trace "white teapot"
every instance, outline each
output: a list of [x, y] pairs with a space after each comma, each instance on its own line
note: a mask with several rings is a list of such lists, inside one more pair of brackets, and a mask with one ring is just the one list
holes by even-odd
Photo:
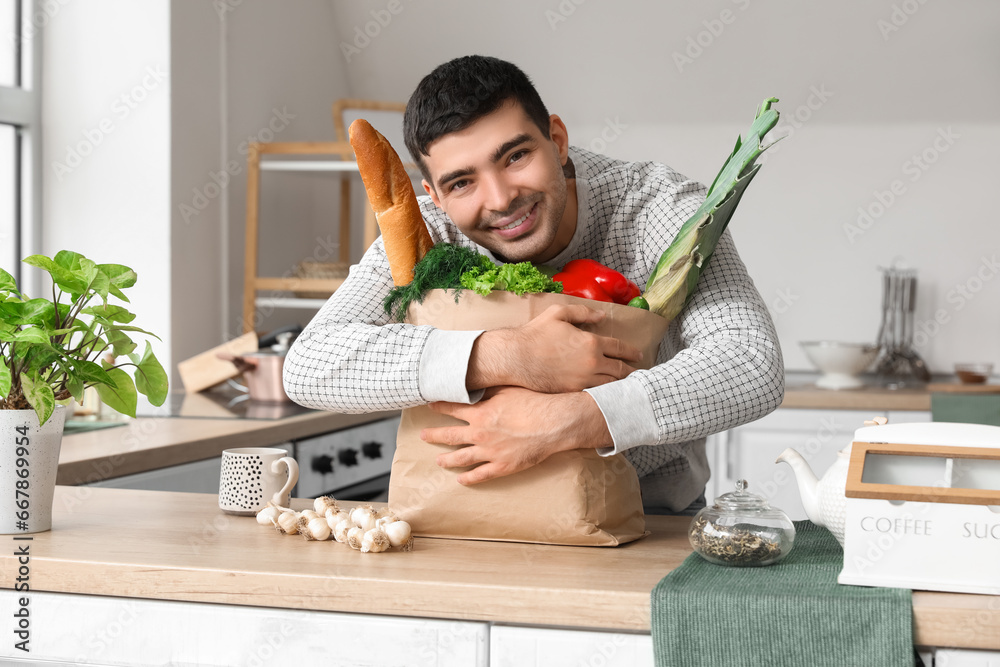
[[[789, 448], [783, 451], [775, 461], [789, 463], [795, 474], [803, 505], [808, 517], [813, 523], [827, 528], [843, 547], [846, 516], [846, 497], [845, 492], [852, 445], [848, 444], [845, 448], [838, 452], [836, 461], [825, 473], [821, 479], [816, 476], [807, 462], [796, 450]], [[883, 417], [878, 417], [873, 420], [864, 422], [866, 426], [883, 425], [888, 421]]]

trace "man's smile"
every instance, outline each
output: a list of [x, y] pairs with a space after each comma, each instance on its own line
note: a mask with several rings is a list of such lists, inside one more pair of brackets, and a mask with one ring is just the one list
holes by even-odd
[[505, 239], [512, 239], [527, 233], [533, 229], [538, 216], [538, 204], [537, 202], [528, 208], [515, 212], [513, 215], [502, 218], [496, 223], [491, 225], [491, 229], [498, 235]]

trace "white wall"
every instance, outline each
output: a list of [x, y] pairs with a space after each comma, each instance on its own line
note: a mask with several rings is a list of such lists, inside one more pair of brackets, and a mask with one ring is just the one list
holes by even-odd
[[[227, 329], [230, 336], [242, 333], [242, 291], [246, 197], [246, 146], [248, 141], [333, 141], [335, 137], [331, 108], [335, 99], [351, 96], [337, 48], [334, 11], [327, 0], [298, 0], [278, 3], [267, 0], [230, 0], [230, 10], [222, 14], [226, 24], [226, 75], [227, 123], [224, 136], [227, 159], [235, 161], [243, 168], [227, 192], [230, 230]], [[339, 186], [330, 174], [265, 172], [261, 177], [259, 256], [259, 275], [276, 276], [290, 275], [299, 260], [312, 257], [322, 260], [338, 240]], [[263, 332], [285, 323], [309, 320], [313, 312], [265, 309], [252, 314], [257, 330]], [[355, 211], [360, 225], [363, 189], [357, 190]]]
[[[357, 96], [405, 100], [423, 75], [448, 58], [474, 53], [499, 56], [519, 64], [535, 82], [551, 111], [566, 119], [572, 142], [621, 158], [662, 160], [689, 176], [709, 183], [764, 96], [778, 96], [786, 137], [742, 202], [731, 229], [759, 289], [773, 309], [788, 368], [809, 369], [797, 341], [823, 339], [873, 341], [881, 318], [881, 268], [898, 262], [919, 270], [918, 331], [933, 332], [935, 315], [946, 321], [934, 335], [918, 336], [919, 350], [935, 371], [950, 372], [952, 362], [972, 359], [1000, 362], [1000, 269], [989, 261], [1000, 256], [1000, 228], [992, 218], [988, 198], [1000, 173], [994, 156], [1000, 145], [1000, 68], [995, 47], [1000, 21], [1000, 6], [983, 0], [810, 3], [721, 0], [677, 3], [557, 0], [474, 3], [450, 0], [422, 3], [400, 0], [401, 9], [384, 27], [376, 21], [391, 4], [385, 0], [334, 3], [350, 86]], [[857, 224], [859, 207], [879, 209], [876, 192], [886, 192], [897, 179], [905, 190], [863, 233], [849, 235], [844, 227]], [[926, 150], [935, 163], [922, 171], [907, 162]], [[952, 143], [937, 137], [952, 130]], [[376, 34], [366, 43], [359, 30]]]
[[122, 263], [135, 269], [139, 280], [129, 292], [136, 325], [160, 335], [165, 342], [152, 341], [157, 358], [169, 369], [173, 359], [170, 346], [171, 316], [170, 213], [170, 47], [168, 35], [169, 3], [165, 0], [136, 3], [125, 0], [101, 0], [97, 2], [55, 4], [45, 29], [43, 61], [43, 164], [42, 251], [49, 256], [62, 249], [75, 250], [100, 263]]
[[[181, 388], [174, 365], [242, 332], [241, 309], [247, 141], [333, 140], [332, 101], [348, 94], [336, 57], [331, 6], [324, 0], [298, 0], [295, 10], [263, 0], [162, 0], [137, 4], [118, 0], [58, 3], [47, 21], [44, 61], [44, 177], [43, 236], [46, 254], [69, 247], [97, 260], [131, 265], [140, 276], [131, 301], [137, 324], [160, 335], [164, 342], [153, 341], [157, 357], [172, 371], [174, 389]], [[261, 218], [271, 222], [261, 236], [262, 269], [279, 276], [299, 259], [312, 254], [319, 239], [336, 233], [331, 212], [339, 210], [337, 192], [315, 177], [281, 183], [281, 177], [265, 184]], [[261, 330], [282, 322], [271, 319]], [[77, 161], [69, 152], [86, 153]], [[289, 312], [285, 318], [308, 317]]]
[[[760, 291], [772, 306], [789, 369], [809, 368], [796, 342], [809, 339], [873, 340], [880, 320], [880, 267], [902, 262], [919, 270], [918, 322], [929, 332], [935, 314], [947, 321], [917, 347], [936, 371], [949, 372], [952, 362], [970, 359], [1000, 362], [1000, 281], [989, 259], [1000, 252], [1000, 233], [989, 212], [1000, 136], [1000, 69], [993, 44], [1000, 24], [1000, 5], [982, 0], [809, 3], [726, 0], [674, 3], [580, 0], [513, 0], [503, 3], [395, 0], [183, 0], [128, 3], [118, 0], [67, 2], [50, 22], [46, 56], [46, 166], [57, 161], [110, 111], [115, 98], [140, 83], [145, 66], [158, 63], [172, 74], [71, 174], [59, 182], [47, 166], [45, 227], [48, 251], [65, 245], [114, 260], [126, 254], [140, 274], [135, 310], [153, 331], [171, 330], [174, 363], [240, 332], [246, 178], [244, 142], [249, 138], [284, 141], [333, 139], [330, 105], [340, 96], [405, 101], [421, 77], [448, 58], [480, 52], [512, 60], [529, 72], [550, 108], [566, 120], [574, 143], [623, 158], [660, 160], [699, 180], [710, 181], [763, 97], [779, 96], [786, 139], [775, 150], [740, 207], [731, 229]], [[337, 189], [327, 177], [272, 174], [262, 183], [261, 270], [280, 276], [336, 235]], [[861, 234], [850, 238], [845, 230], [897, 180], [905, 191]], [[195, 216], [181, 213], [231, 160], [240, 168]], [[310, 317], [309, 312], [272, 313], [260, 329]], [[925, 151], [936, 160], [926, 171], [914, 172], [907, 161]], [[951, 128], [951, 144], [935, 137]]]

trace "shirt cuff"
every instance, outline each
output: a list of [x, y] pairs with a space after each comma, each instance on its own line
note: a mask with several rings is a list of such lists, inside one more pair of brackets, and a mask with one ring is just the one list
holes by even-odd
[[628, 378], [584, 390], [595, 400], [605, 419], [614, 443], [613, 447], [596, 448], [597, 453], [602, 456], [611, 456], [637, 446], [654, 444], [658, 441], [659, 431], [651, 401], [641, 382]]
[[484, 331], [453, 331], [433, 329], [425, 344], [420, 358], [418, 383], [420, 394], [426, 402], [442, 401], [469, 404], [479, 401], [485, 390], [478, 390], [470, 394], [466, 388], [468, 366], [474, 342]]

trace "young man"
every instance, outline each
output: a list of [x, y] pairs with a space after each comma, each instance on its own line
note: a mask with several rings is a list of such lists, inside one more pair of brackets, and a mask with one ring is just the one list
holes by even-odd
[[[728, 235], [724, 233], [687, 307], [669, 327], [652, 370], [633, 370], [638, 351], [617, 341], [584, 332], [575, 325], [598, 320], [604, 315], [585, 306], [553, 307], [524, 326], [489, 332], [453, 332], [390, 322], [380, 304], [393, 285], [382, 241], [377, 240], [293, 346], [285, 362], [285, 390], [292, 399], [306, 406], [343, 412], [368, 412], [426, 404], [469, 425], [427, 429], [421, 435], [428, 442], [466, 446], [438, 457], [442, 467], [477, 466], [457, 478], [467, 485], [524, 470], [562, 449], [596, 448], [602, 455], [623, 452], [637, 469], [647, 513], [691, 512], [704, 503], [703, 490], [709, 475], [704, 436], [757, 419], [779, 406], [783, 395], [783, 364], [773, 324]], [[403, 122], [407, 148], [421, 169], [426, 196], [419, 199], [432, 240], [472, 247], [500, 262], [528, 261], [560, 267], [575, 258], [590, 258], [616, 269], [643, 286], [664, 249], [706, 196], [704, 187], [659, 164], [622, 162], [569, 146], [567, 128], [558, 116], [550, 115], [527, 77], [514, 65], [492, 58], [473, 56], [446, 62], [425, 78], [410, 98]]]

